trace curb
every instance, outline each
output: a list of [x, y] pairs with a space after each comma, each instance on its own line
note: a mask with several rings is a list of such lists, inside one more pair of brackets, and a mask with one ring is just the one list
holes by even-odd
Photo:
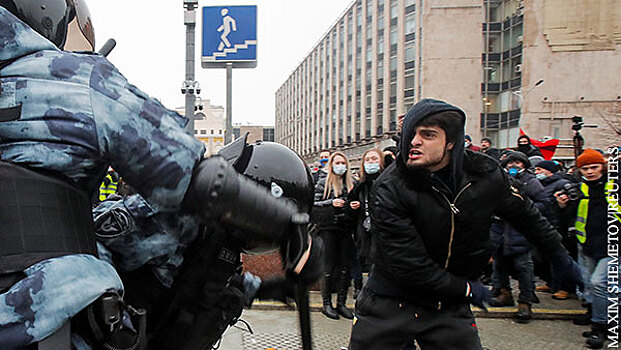
[[[549, 320], [571, 320], [580, 315], [586, 313], [582, 310], [568, 309], [549, 309], [533, 308], [533, 315], [532, 319]], [[477, 307], [473, 307], [473, 312], [476, 318], [513, 318], [513, 314], [517, 311], [517, 307], [507, 307], [503, 308], [497, 307], [490, 307], [487, 312]], [[289, 311], [296, 311], [297, 309], [294, 303], [289, 304], [285, 304], [277, 302], [263, 301], [255, 301], [252, 306], [253, 310]], [[323, 305], [318, 303], [311, 303], [309, 306], [311, 312], [321, 312]], [[350, 308], [354, 308], [354, 304], [346, 304]]]

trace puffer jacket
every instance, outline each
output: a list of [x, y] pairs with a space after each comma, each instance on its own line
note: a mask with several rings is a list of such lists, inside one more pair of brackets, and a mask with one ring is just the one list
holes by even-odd
[[[513, 256], [525, 253], [532, 249], [531, 245], [523, 234], [522, 234], [507, 222], [499, 219], [494, 219], [490, 231], [494, 254], [499, 254], [505, 256]], [[524, 171], [513, 178], [511, 182], [519, 190], [521, 195], [527, 197], [532, 200], [535, 206], [544, 214], [550, 210], [547, 207], [552, 205], [551, 200], [543, 195], [544, 188], [534, 175], [528, 171]]]
[[336, 197], [332, 191], [324, 199], [324, 192], [326, 184], [327, 176], [320, 177], [315, 187], [315, 194], [314, 205], [312, 213], [312, 220], [320, 231], [336, 231], [353, 230], [353, 220], [346, 210], [346, 208], [349, 204], [347, 202], [343, 208], [337, 208], [332, 205], [332, 201], [337, 198], [339, 198], [347, 201], [348, 191], [345, 185], [343, 185], [343, 191], [339, 197]]
[[563, 189], [565, 185], [571, 183], [563, 173], [557, 172], [551, 176], [544, 179], [540, 180], [541, 184], [544, 186], [543, 195], [547, 198], [552, 201], [549, 205], [548, 210], [545, 211], [544, 214], [550, 223], [557, 228], [557, 230], [566, 225], [561, 225], [560, 211], [554, 194], [559, 191]]
[[404, 120], [402, 149], [397, 160], [383, 172], [375, 182], [371, 192], [370, 209], [374, 229], [373, 234], [376, 253], [373, 270], [366, 286], [375, 294], [392, 296], [437, 307], [439, 302], [465, 302], [467, 280], [475, 280], [489, 260], [491, 253], [489, 231], [491, 218], [494, 214], [508, 221], [534, 244], [553, 255], [562, 256], [568, 254], [561, 244], [560, 236], [534, 206], [531, 200], [519, 194], [518, 190], [509, 184], [508, 176], [495, 160], [486, 155], [463, 150], [463, 131], [456, 136], [450, 162], [446, 169], [450, 170], [449, 183], [443, 186], [430, 174], [423, 171], [410, 170], [406, 165], [411, 141], [415, 134], [416, 126], [422, 119], [442, 111], [457, 111], [462, 117], [462, 129], [465, 122], [465, 115], [461, 110], [444, 102], [426, 99], [420, 102], [410, 110]]

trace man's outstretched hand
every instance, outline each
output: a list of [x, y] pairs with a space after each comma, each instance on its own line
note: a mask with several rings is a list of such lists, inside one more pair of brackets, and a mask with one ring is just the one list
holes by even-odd
[[488, 288], [479, 281], [467, 282], [469, 288], [468, 299], [471, 304], [476, 306], [486, 311], [488, 310], [485, 304], [491, 300], [491, 294]]

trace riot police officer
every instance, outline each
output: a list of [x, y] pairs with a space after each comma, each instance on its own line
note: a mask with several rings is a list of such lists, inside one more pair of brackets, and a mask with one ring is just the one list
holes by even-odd
[[[125, 249], [134, 257], [152, 262], [152, 273], [165, 284], [171, 285], [185, 248], [197, 238], [199, 221], [218, 220], [236, 225], [249, 235], [255, 234], [282, 246], [291, 273], [302, 275], [313, 262], [306, 259], [312, 246], [306, 238], [290, 239], [297, 226], [304, 225], [293, 203], [270, 195], [269, 191], [238, 173], [222, 158], [203, 159], [204, 149], [201, 143], [183, 130], [187, 120], [169, 110], [128, 82], [108, 60], [97, 54], [62, 51], [68, 36], [68, 28], [79, 28], [79, 37], [93, 49], [95, 44], [92, 24], [84, 0], [0, 0], [0, 173], [2, 177], [0, 216], [4, 226], [0, 236], [0, 349], [20, 348], [48, 337], [78, 312], [108, 291], [122, 291], [123, 286], [115, 270], [108, 262], [98, 259], [88, 198], [97, 188], [108, 166], [112, 167], [145, 199], [128, 208], [133, 216], [157, 216], [171, 224], [161, 237], [167, 244], [141, 237]], [[181, 213], [190, 213], [191, 220], [182, 222], [174, 219]]]

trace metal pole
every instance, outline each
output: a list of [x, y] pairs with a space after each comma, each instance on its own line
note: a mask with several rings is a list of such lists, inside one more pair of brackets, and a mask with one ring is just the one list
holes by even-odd
[[232, 125], [232, 67], [232, 63], [226, 63], [226, 92], [227, 96], [226, 107], [226, 118], [225, 135], [225, 139], [224, 141], [226, 145], [232, 141], [232, 134], [233, 130]]
[[195, 34], [196, 14], [195, 9], [197, 5], [190, 1], [184, 1], [184, 6], [186, 10], [184, 14], [184, 23], [186, 26], [186, 73], [184, 85], [186, 83], [185, 102], [185, 116], [189, 121], [186, 126], [186, 130], [191, 134], [194, 135], [194, 112], [195, 100], [196, 98], [194, 93], [195, 63], [194, 54], [195, 56]]

